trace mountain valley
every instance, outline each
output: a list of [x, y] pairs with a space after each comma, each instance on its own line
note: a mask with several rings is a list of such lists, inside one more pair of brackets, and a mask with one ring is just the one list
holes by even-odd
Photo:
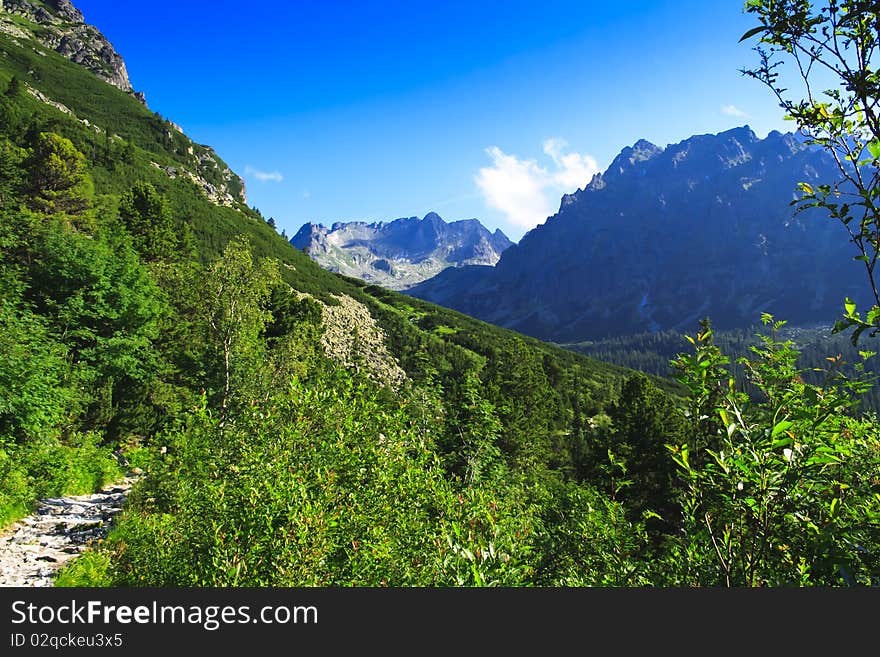
[[[437, 213], [385, 222], [306, 223], [290, 241], [250, 203], [243, 178], [219, 154], [146, 105], [116, 47], [68, 0], [0, 0], [0, 525], [4, 582], [112, 589], [122, 600], [130, 589], [192, 589], [207, 602], [218, 588], [313, 590], [501, 587], [505, 588], [880, 586], [880, 438], [869, 331], [860, 343], [825, 329], [849, 295], [862, 311], [872, 303], [848, 236], [822, 209], [793, 214], [799, 182], [820, 186], [839, 174], [827, 152], [779, 131], [760, 139], [748, 126], [688, 138], [663, 149], [643, 140], [623, 149], [608, 168], [562, 199], [559, 211], [516, 244], [474, 219], [446, 223]], [[305, 123], [336, 114], [346, 139], [379, 115], [365, 102], [338, 107], [305, 88], [297, 103], [280, 102], [268, 88], [229, 109], [196, 95], [206, 116], [241, 110], [222, 129], [259, 151], [247, 129], [275, 112]], [[330, 51], [311, 52], [301, 60], [254, 57], [294, 94]], [[314, 21], [298, 6], [277, 55], [319, 28], [346, 35], [346, 21]], [[179, 5], [170, 21], [194, 39], [210, 18], [243, 21], [248, 6], [228, 17]], [[232, 37], [207, 31], [214, 43], [198, 69], [225, 87], [243, 82], [212, 61]], [[338, 204], [348, 142], [327, 155], [326, 196]], [[578, 173], [588, 168], [579, 153], [563, 154], [554, 140], [544, 153]], [[363, 53], [343, 52], [346, 67], [381, 41], [354, 19]], [[548, 169], [507, 156], [503, 163], [556, 185]], [[345, 85], [319, 72], [321, 96]], [[160, 40], [138, 22], [152, 58]], [[320, 167], [294, 148], [298, 171]], [[266, 172], [258, 183], [280, 183], [288, 174]], [[124, 3], [114, 5], [111, 18], [132, 16]], [[406, 116], [428, 134], [421, 111]], [[161, 75], [197, 82], [174, 67]], [[411, 53], [399, 50], [390, 61], [403, 65]], [[432, 61], [447, 61], [431, 41]], [[880, 320], [875, 308], [858, 327]], [[274, 153], [280, 134], [265, 133]]]

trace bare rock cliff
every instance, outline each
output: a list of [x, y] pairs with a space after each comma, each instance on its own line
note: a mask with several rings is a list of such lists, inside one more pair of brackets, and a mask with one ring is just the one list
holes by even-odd
[[[19, 36], [26, 29], [31, 33], [26, 35], [93, 73], [110, 84], [137, 97], [143, 102], [143, 95], [135, 92], [131, 84], [124, 61], [104, 35], [95, 27], [84, 22], [83, 14], [68, 0], [0, 0], [0, 30]], [[15, 20], [14, 17], [25, 20]]]

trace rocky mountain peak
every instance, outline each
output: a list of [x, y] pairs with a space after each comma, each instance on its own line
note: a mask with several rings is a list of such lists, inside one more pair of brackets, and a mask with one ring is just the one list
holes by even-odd
[[625, 147], [618, 156], [614, 159], [606, 172], [605, 176], [614, 175], [621, 175], [632, 170], [639, 164], [647, 161], [662, 153], [665, 150], [643, 139], [639, 139], [632, 147]]
[[313, 259], [327, 269], [358, 278], [393, 289], [405, 289], [426, 279], [447, 268], [469, 265], [495, 265], [501, 253], [513, 244], [500, 229], [490, 232], [475, 218], [446, 223], [436, 212], [429, 212], [423, 217], [406, 217], [387, 222], [334, 222], [329, 230], [321, 224], [308, 223], [302, 226], [289, 242], [298, 249], [305, 249]]
[[669, 163], [674, 168], [691, 168], [705, 171], [730, 168], [742, 164], [752, 158], [755, 145], [761, 141], [748, 126], [742, 126], [716, 134], [697, 135], [667, 148], [667, 155], [670, 159]]
[[57, 14], [63, 19], [71, 22], [84, 23], [84, 17], [81, 11], [77, 8], [68, 0], [47, 0], [47, 4], [54, 8]]
[[662, 152], [663, 149], [645, 139], [639, 139], [629, 150], [641, 156], [642, 159], [647, 159], [660, 152]]

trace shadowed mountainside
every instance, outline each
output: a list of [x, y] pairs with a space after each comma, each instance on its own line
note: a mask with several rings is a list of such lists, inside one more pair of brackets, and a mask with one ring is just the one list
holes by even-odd
[[791, 202], [798, 197], [797, 183], [836, 180], [836, 166], [827, 153], [806, 146], [793, 135], [771, 132], [763, 141], [746, 125], [715, 135], [698, 135], [663, 149], [643, 140], [623, 150], [604, 173], [595, 176], [585, 188], [563, 198], [559, 212], [526, 235], [519, 244], [505, 252], [496, 266], [450, 270], [407, 291], [413, 295], [542, 339], [568, 342], [648, 331], [689, 328], [706, 315], [720, 328], [751, 326], [764, 310], [795, 323], [829, 322], [840, 313], [845, 295], [858, 299], [864, 294], [864, 273], [839, 225], [818, 210], [795, 214]]

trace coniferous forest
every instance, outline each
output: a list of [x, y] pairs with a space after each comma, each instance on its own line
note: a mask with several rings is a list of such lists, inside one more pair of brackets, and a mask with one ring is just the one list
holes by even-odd
[[[325, 271], [285, 241], [259, 212], [245, 203], [223, 161], [142, 103], [58, 54], [0, 32], [0, 276], [0, 525], [25, 517], [40, 498], [92, 491], [135, 468], [141, 474], [111, 534], [60, 572], [59, 583], [77, 586], [875, 586], [880, 584], [880, 435], [872, 354], [880, 311], [850, 307], [835, 336], [793, 333], [783, 317], [757, 316], [755, 330], [715, 335], [709, 318], [695, 324], [687, 334], [652, 334], [563, 349], [385, 289]], [[801, 124], [842, 136], [855, 118], [830, 106], [791, 106]], [[751, 2], [766, 46], [782, 48], [797, 30], [770, 10], [781, 3]], [[860, 225], [866, 266], [878, 249], [874, 187], [852, 226]], [[847, 218], [830, 188], [804, 190], [814, 203]], [[864, 158], [880, 157], [880, 140], [866, 140]], [[222, 203], [205, 192], [206, 185], [230, 191]], [[873, 77], [867, 95], [877, 103]]]

